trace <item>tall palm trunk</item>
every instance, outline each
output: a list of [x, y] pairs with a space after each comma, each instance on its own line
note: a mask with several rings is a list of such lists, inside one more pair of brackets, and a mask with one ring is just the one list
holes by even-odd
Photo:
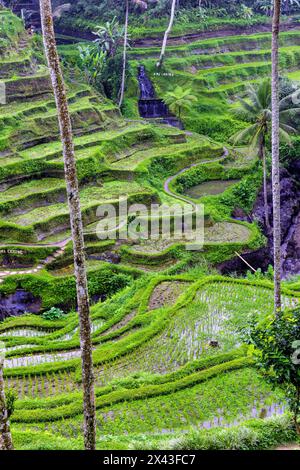
[[259, 143], [259, 154], [261, 161], [262, 159], [263, 167], [263, 185], [264, 201], [265, 223], [268, 230], [270, 229], [269, 214], [268, 202], [267, 181], [267, 168], [266, 159], [265, 144], [265, 140], [264, 136], [262, 136]]
[[274, 308], [276, 315], [279, 315], [281, 310], [281, 231], [280, 208], [280, 178], [279, 155], [279, 74], [279, 40], [280, 20], [281, 0], [274, 0], [272, 35], [272, 182], [273, 204], [273, 227], [274, 249]]
[[161, 67], [162, 66], [165, 54], [166, 47], [169, 34], [171, 32], [174, 21], [176, 5], [176, 0], [172, 0], [171, 12], [169, 24], [167, 29], [165, 32], [163, 40], [161, 52], [159, 60], [157, 64], [157, 67]]
[[120, 93], [119, 104], [119, 108], [121, 108], [123, 102], [124, 96], [125, 87], [126, 73], [127, 52], [128, 34], [128, 28], [129, 8], [129, 0], [126, 0], [125, 3], [126, 12], [125, 13], [125, 18], [124, 39], [123, 58], [122, 79]]
[[13, 450], [13, 444], [10, 430], [10, 426], [6, 404], [6, 400], [4, 387], [3, 370], [3, 366], [4, 358], [1, 357], [1, 351], [0, 353], [0, 450]]
[[93, 450], [95, 446], [95, 408], [94, 385], [92, 357], [91, 327], [89, 305], [88, 289], [85, 263], [83, 229], [80, 205], [79, 192], [71, 123], [65, 87], [56, 46], [53, 23], [51, 0], [40, 0], [41, 17], [44, 45], [56, 103], [63, 150], [66, 183], [73, 243], [74, 263], [77, 291], [77, 297], [80, 331], [80, 341], [82, 360], [83, 401], [84, 421], [84, 441], [86, 450]]

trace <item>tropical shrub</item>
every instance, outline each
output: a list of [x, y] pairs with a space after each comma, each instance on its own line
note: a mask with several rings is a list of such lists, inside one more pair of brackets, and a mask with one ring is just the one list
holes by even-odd
[[180, 86], [176, 86], [175, 91], [169, 91], [165, 96], [164, 100], [174, 114], [178, 114], [180, 119], [182, 110], [188, 111], [191, 107], [193, 102], [197, 101], [197, 98], [191, 93], [191, 89], [185, 89]]
[[46, 320], [58, 320], [64, 317], [64, 313], [61, 309], [54, 307], [53, 307], [47, 311], [43, 313], [42, 317]]
[[17, 398], [17, 397], [15, 393], [12, 389], [10, 389], [6, 391], [6, 403], [7, 413], [9, 418], [11, 417], [15, 409], [15, 402]]
[[[108, 98], [116, 100], [120, 89], [121, 80], [122, 56], [120, 51], [123, 41], [123, 30], [119, 25], [115, 17], [111, 22], [107, 22], [104, 26], [98, 25], [94, 33], [97, 37], [91, 45], [78, 45], [80, 61], [79, 59], [79, 67], [84, 70], [85, 76], [88, 82], [97, 88], [101, 93], [105, 94]], [[128, 73], [128, 65], [127, 70]]]
[[85, 73], [85, 76], [88, 82], [89, 83], [97, 87], [102, 91], [102, 87], [101, 80], [102, 76], [106, 63], [106, 52], [99, 50], [94, 46], [87, 45], [89, 46], [83, 45], [85, 46], [78, 46], [80, 59], [80, 65], [83, 69]]
[[267, 380], [274, 386], [280, 386], [285, 392], [293, 418], [297, 433], [300, 434], [300, 426], [298, 420], [300, 412], [300, 309], [298, 308], [276, 316], [268, 317], [260, 323], [250, 326], [246, 338], [248, 342], [253, 348], [253, 352], [258, 364]]
[[227, 429], [218, 428], [209, 430], [193, 431], [182, 437], [168, 442], [163, 442], [164, 448], [178, 450], [182, 449], [187, 450], [250, 450], [269, 449], [283, 442], [288, 442], [296, 439], [295, 431], [291, 425], [290, 415], [271, 418], [266, 420], [257, 419], [249, 421], [237, 426]]
[[246, 275], [248, 280], [266, 280], [273, 281], [274, 277], [274, 269], [272, 265], [269, 265], [267, 271], [265, 272], [262, 271], [261, 268], [257, 269], [256, 272], [249, 271], [248, 270]]

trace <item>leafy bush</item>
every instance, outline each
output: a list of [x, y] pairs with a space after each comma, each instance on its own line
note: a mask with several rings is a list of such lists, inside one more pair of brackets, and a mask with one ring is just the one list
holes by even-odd
[[15, 393], [12, 389], [10, 389], [6, 391], [6, 405], [8, 416], [10, 418], [13, 413], [15, 408], [15, 402], [17, 398], [16, 394]]
[[296, 438], [295, 430], [291, 424], [290, 416], [287, 415], [263, 420], [258, 419], [249, 421], [237, 426], [227, 429], [218, 428], [207, 431], [194, 431], [181, 438], [166, 442], [162, 444], [165, 448], [177, 450], [183, 449], [188, 450], [250, 450], [269, 449], [281, 443], [292, 441]]
[[248, 280], [262, 280], [267, 279], [265, 280], [273, 281], [274, 277], [274, 270], [272, 265], [269, 265], [267, 270], [266, 272], [262, 272], [261, 268], [257, 269], [256, 272], [249, 271], [248, 270], [246, 275]]
[[298, 422], [298, 418], [300, 413], [300, 364], [299, 357], [300, 335], [300, 308], [280, 314], [275, 317], [268, 317], [262, 322], [249, 327], [249, 331], [244, 332], [245, 338], [248, 343], [252, 345], [254, 355], [267, 380], [274, 386], [280, 386], [285, 392], [291, 410], [293, 414], [294, 423], [298, 433], [300, 434], [300, 426]]
[[113, 389], [114, 390], [120, 388], [131, 389], [138, 388], [142, 385], [149, 383], [151, 383], [155, 380], [156, 376], [150, 373], [146, 372], [137, 372], [130, 375], [112, 380], [111, 385]]
[[43, 313], [42, 317], [46, 320], [58, 320], [63, 318], [64, 317], [64, 313], [61, 309], [54, 307]]
[[248, 213], [252, 208], [257, 196], [257, 194], [261, 186], [261, 175], [260, 171], [256, 171], [242, 179], [241, 182], [233, 186], [232, 190], [228, 191], [221, 197], [220, 202], [225, 205], [232, 207], [232, 208], [239, 207], [243, 209]]
[[[79, 65], [84, 71], [86, 77], [89, 83], [95, 86], [100, 92], [106, 94], [107, 98], [117, 100], [121, 82], [121, 71], [123, 66], [122, 55], [120, 52], [123, 41], [124, 31], [114, 16], [111, 22], [106, 22], [105, 26], [97, 25], [96, 30], [93, 34], [97, 37], [91, 45], [79, 45], [79, 54], [80, 58]], [[127, 68], [127, 74], [128, 72], [128, 65]]]

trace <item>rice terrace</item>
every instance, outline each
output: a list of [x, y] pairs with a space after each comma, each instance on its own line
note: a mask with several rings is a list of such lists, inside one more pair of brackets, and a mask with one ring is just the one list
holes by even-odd
[[[0, 450], [85, 450], [116, 451], [161, 451], [236, 450], [300, 450], [300, 9], [298, 1], [282, 0], [69, 0], [0, 0]], [[157, 457], [149, 464], [194, 464], [179, 458], [168, 463]], [[106, 464], [136, 465], [136, 460], [114, 461], [112, 453]]]

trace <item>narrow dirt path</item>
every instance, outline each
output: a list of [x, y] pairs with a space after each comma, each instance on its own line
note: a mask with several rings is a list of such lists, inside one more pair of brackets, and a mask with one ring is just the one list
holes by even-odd
[[1, 270], [0, 273], [0, 283], [2, 283], [4, 279], [9, 276], [16, 275], [32, 274], [36, 274], [43, 269], [57, 258], [63, 255], [67, 245], [71, 241], [71, 237], [64, 240], [56, 243], [48, 244], [28, 244], [22, 243], [14, 244], [0, 245], [0, 248], [10, 248], [14, 246], [19, 247], [21, 246], [29, 248], [46, 247], [44, 248], [57, 247], [57, 251], [50, 255], [45, 259], [41, 261], [36, 267], [32, 267], [27, 269], [23, 269]]

